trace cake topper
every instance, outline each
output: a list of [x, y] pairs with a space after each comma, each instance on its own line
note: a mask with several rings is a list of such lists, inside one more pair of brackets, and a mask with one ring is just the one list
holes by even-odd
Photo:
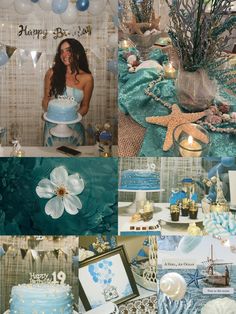
[[58, 95], [57, 99], [60, 100], [64, 100], [75, 101], [75, 98], [73, 96], [59, 95]]
[[66, 274], [62, 271], [57, 272], [59, 273], [53, 272], [52, 274], [52, 278], [49, 277], [49, 274], [45, 273], [40, 274], [34, 273], [30, 273], [30, 284], [64, 284], [66, 279]]

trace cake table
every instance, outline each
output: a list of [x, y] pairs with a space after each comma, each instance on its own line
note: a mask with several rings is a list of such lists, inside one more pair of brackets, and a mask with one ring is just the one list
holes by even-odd
[[72, 121], [56, 121], [48, 118], [47, 116], [47, 112], [45, 112], [43, 116], [45, 121], [51, 122], [52, 123], [57, 124], [56, 126], [51, 128], [50, 131], [51, 135], [61, 138], [66, 138], [72, 136], [74, 132], [75, 131], [68, 127], [68, 125], [77, 123], [78, 122], [82, 120], [82, 116], [78, 113], [78, 118]]

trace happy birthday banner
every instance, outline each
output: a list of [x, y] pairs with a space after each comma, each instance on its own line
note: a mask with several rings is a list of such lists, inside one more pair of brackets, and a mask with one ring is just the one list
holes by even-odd
[[86, 34], [90, 36], [92, 32], [92, 28], [91, 25], [83, 26], [84, 27], [77, 25], [78, 26], [71, 28], [73, 29], [65, 29], [61, 27], [56, 27], [52, 30], [36, 28], [31, 28], [27, 25], [22, 24], [18, 26], [18, 31], [17, 35], [20, 37], [31, 37], [34, 39], [47, 39], [48, 35], [52, 35], [52, 38], [56, 40], [57, 39], [61, 39], [64, 37], [72, 36], [73, 37], [80, 37]]

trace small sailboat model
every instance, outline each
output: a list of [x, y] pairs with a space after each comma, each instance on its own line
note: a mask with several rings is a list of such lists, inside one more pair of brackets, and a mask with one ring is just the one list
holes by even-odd
[[[229, 270], [228, 265], [232, 265], [232, 263], [221, 262], [221, 260], [214, 259], [213, 256], [213, 245], [211, 245], [211, 255], [210, 259], [208, 256], [207, 261], [202, 262], [205, 267], [205, 269], [202, 273], [205, 277], [203, 280], [207, 283], [213, 286], [229, 286], [230, 284], [230, 274]], [[215, 270], [216, 266], [224, 266], [224, 270], [225, 271], [221, 272]]]

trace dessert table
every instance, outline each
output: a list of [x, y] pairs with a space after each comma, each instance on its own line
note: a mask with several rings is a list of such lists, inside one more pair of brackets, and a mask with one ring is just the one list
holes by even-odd
[[[133, 73], [129, 73], [127, 62], [123, 55], [129, 50], [119, 49], [118, 61], [119, 63], [119, 108], [120, 112], [119, 117], [119, 154], [121, 157], [134, 156], [164, 156], [169, 157], [174, 156], [173, 148], [168, 151], [163, 151], [162, 147], [166, 136], [166, 128], [155, 124], [150, 124], [145, 121], [145, 117], [158, 116], [165, 116], [170, 114], [169, 110], [159, 102], [145, 92], [149, 87], [149, 83], [157, 81], [150, 90], [156, 97], [171, 105], [178, 103], [174, 79], [162, 79], [157, 82], [161, 75], [161, 71], [153, 68], [145, 68]], [[211, 131], [207, 126], [206, 128], [209, 132], [211, 139], [210, 156], [235, 156], [236, 152], [236, 139], [235, 134]], [[218, 86], [217, 93], [214, 101], [230, 104], [231, 113], [236, 111], [236, 95], [231, 91], [226, 88], [227, 82], [220, 81], [221, 73], [225, 69], [220, 69], [211, 75], [217, 80]], [[158, 61], [161, 65], [168, 57], [164, 50], [159, 48], [153, 48], [148, 59]], [[215, 124], [215, 128], [236, 128], [236, 122], [225, 122], [220, 124]], [[231, 81], [236, 81], [236, 72], [233, 72]], [[128, 48], [133, 54], [137, 54], [133, 48]], [[227, 147], [219, 144], [223, 142], [227, 142]], [[235, 68], [234, 62], [231, 69]]]
[[[73, 157], [70, 155], [68, 155], [57, 150], [56, 147], [52, 147], [38, 146], [32, 147], [26, 146], [28, 147], [22, 147], [22, 149], [25, 153], [24, 157]], [[99, 153], [98, 149], [96, 145], [91, 145], [93, 146], [77, 146], [75, 147], [71, 146], [67, 146], [73, 149], [77, 150], [81, 152], [81, 154], [77, 156], [75, 156], [75, 158], [80, 157], [99, 157]], [[8, 146], [6, 147], [0, 147], [0, 157], [10, 157], [13, 148]], [[113, 146], [112, 149], [112, 153], [115, 158], [117, 155], [117, 146]]]
[[[136, 224], [140, 226], [140, 231], [133, 231], [132, 234], [139, 235], [144, 235], [149, 232], [149, 235], [154, 232], [160, 235], [187, 235], [188, 233], [187, 229], [188, 229], [190, 223], [197, 223], [195, 224], [203, 230], [203, 226], [202, 224], [203, 220], [203, 216], [200, 209], [198, 212], [198, 219], [190, 219], [180, 216], [180, 222], [173, 222], [168, 219], [169, 209], [168, 210], [169, 203], [154, 203], [154, 212], [152, 220], [145, 222], [141, 221], [134, 223], [130, 221], [131, 215], [122, 215], [120, 212], [120, 208], [127, 206], [131, 204], [130, 202], [119, 202], [118, 205], [119, 210], [118, 221], [118, 225], [119, 235], [123, 235], [131, 232], [130, 227]], [[156, 225], [159, 224], [159, 231], [145, 231], [147, 230], [142, 231], [142, 227], [150, 225]]]

